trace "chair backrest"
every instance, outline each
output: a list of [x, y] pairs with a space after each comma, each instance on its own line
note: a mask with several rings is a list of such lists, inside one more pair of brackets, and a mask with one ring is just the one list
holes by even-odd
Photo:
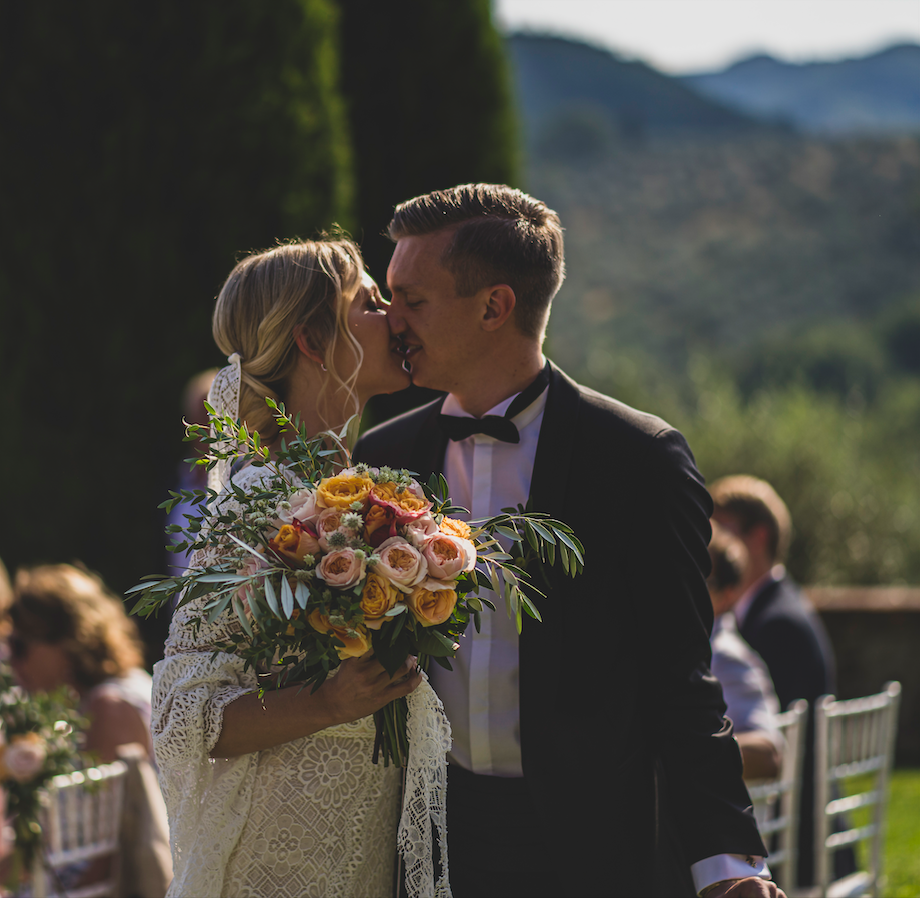
[[116, 762], [54, 777], [46, 787], [47, 801], [40, 815], [43, 837], [43, 856], [38, 857], [33, 867], [33, 898], [45, 898], [58, 892], [57, 878], [69, 868], [81, 867], [98, 858], [110, 858], [104, 877], [87, 884], [67, 885], [66, 892], [68, 898], [96, 898], [114, 894], [118, 876], [117, 863], [119, 829], [121, 824], [127, 766], [123, 761]]
[[[888, 682], [880, 694], [838, 702], [833, 696], [825, 696], [818, 700], [815, 711], [815, 854], [816, 884], [824, 896], [878, 894], [882, 883], [882, 863], [890, 772], [892, 765], [901, 687], [899, 682]], [[832, 855], [837, 848], [866, 841], [865, 868], [834, 882]], [[867, 808], [859, 814], [868, 814], [868, 823], [832, 833], [832, 819], [841, 815], [849, 815], [861, 808]], [[842, 797], [834, 798], [836, 784]]]
[[791, 703], [788, 710], [777, 717], [778, 726], [785, 742], [779, 776], [775, 779], [759, 780], [748, 783], [748, 790], [752, 800], [754, 813], [762, 837], [770, 852], [769, 863], [774, 879], [787, 891], [796, 884], [799, 809], [804, 749], [804, 738], [808, 704], [806, 700], [800, 699]]

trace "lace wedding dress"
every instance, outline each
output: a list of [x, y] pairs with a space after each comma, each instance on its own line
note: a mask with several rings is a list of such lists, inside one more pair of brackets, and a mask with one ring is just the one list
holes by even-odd
[[[168, 896], [234, 896], [377, 898], [393, 894], [401, 771], [371, 763], [375, 730], [371, 716], [269, 749], [228, 759], [210, 759], [209, 754], [219, 738], [225, 706], [256, 687], [256, 676], [234, 654], [214, 653], [212, 647], [242, 630], [232, 610], [195, 630], [191, 623], [201, 615], [206, 596], [175, 611], [163, 661], [155, 665], [152, 730], [161, 783], [169, 814], [174, 875]], [[450, 742], [450, 728], [436, 695], [426, 681], [409, 696], [410, 753], [405, 806], [398, 839], [406, 864], [406, 878], [410, 896], [449, 895], [446, 868], [436, 885], [431, 867], [431, 819], [437, 824], [445, 842], [444, 753]], [[234, 483], [249, 491], [265, 469], [247, 468], [232, 478]], [[214, 558], [193, 558], [194, 565], [209, 564]], [[235, 499], [229, 498], [220, 507], [233, 508]]]

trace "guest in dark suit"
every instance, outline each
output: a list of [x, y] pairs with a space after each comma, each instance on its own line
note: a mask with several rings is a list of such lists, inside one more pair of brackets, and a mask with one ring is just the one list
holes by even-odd
[[[814, 706], [818, 697], [835, 691], [833, 653], [825, 630], [819, 618], [783, 566], [791, 535], [791, 519], [785, 503], [767, 481], [746, 475], [735, 475], [715, 481], [710, 488], [714, 503], [714, 520], [740, 538], [748, 551], [748, 563], [743, 582], [743, 594], [733, 608], [740, 634], [763, 659], [768, 667], [782, 710], [799, 698], [807, 699], [810, 706], [806, 731], [799, 833], [798, 886], [812, 885], [814, 875]], [[852, 851], [837, 851], [834, 868], [839, 876], [853, 870]]]
[[[556, 213], [526, 194], [498, 185], [468, 185], [410, 200], [398, 207], [389, 232], [397, 244], [388, 272], [391, 331], [401, 339], [414, 382], [450, 395], [368, 432], [355, 448], [357, 460], [410, 468], [426, 479], [431, 471], [445, 471], [455, 501], [468, 507], [477, 519], [523, 501], [572, 525], [586, 547], [586, 572], [573, 581], [551, 568], [547, 598], [539, 601], [543, 623], [526, 620], [520, 638], [503, 613], [483, 615], [482, 633], [468, 632], [451, 672], [435, 677], [454, 729], [448, 795], [450, 867], [454, 896], [667, 895], [777, 895], [761, 860], [764, 853], [742, 781], [740, 760], [718, 684], [709, 671], [712, 612], [707, 589], [710, 500], [684, 439], [663, 421], [578, 385], [541, 356], [550, 303], [563, 278], [562, 232]], [[462, 420], [442, 422], [442, 412]]]

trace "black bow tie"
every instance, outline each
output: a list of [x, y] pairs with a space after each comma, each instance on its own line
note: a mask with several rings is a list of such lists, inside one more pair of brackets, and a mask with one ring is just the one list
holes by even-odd
[[547, 363], [533, 382], [512, 401], [504, 416], [488, 415], [481, 418], [464, 417], [441, 414], [438, 421], [442, 430], [452, 441], [459, 441], [472, 435], [482, 433], [501, 441], [516, 444], [520, 442], [519, 432], [511, 419], [527, 408], [543, 393], [549, 382], [549, 364]]

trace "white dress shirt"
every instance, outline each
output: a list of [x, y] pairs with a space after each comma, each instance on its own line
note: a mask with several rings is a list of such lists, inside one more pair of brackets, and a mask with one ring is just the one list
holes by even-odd
[[[494, 593], [481, 593], [496, 604], [496, 613], [486, 611], [481, 616], [481, 631], [477, 633], [474, 626], [469, 626], [451, 663], [453, 672], [433, 664], [428, 674], [451, 722], [453, 746], [448, 760], [478, 774], [511, 777], [523, 777], [520, 737], [519, 668], [519, 639], [514, 621], [509, 619], [503, 600], [497, 601]], [[538, 443], [548, 393], [546, 389], [532, 404], [512, 419], [520, 432], [519, 444], [503, 442], [484, 434], [475, 434], [463, 440], [448, 442], [445, 458], [445, 474], [453, 503], [470, 509], [470, 520], [481, 520], [500, 512], [501, 508], [527, 504]], [[707, 858], [690, 866], [697, 892], [718, 881], [751, 876], [771, 877], [763, 858], [724, 854]], [[446, 397], [441, 413], [471, 418], [452, 394]], [[517, 394], [491, 408], [486, 414], [503, 416]]]

